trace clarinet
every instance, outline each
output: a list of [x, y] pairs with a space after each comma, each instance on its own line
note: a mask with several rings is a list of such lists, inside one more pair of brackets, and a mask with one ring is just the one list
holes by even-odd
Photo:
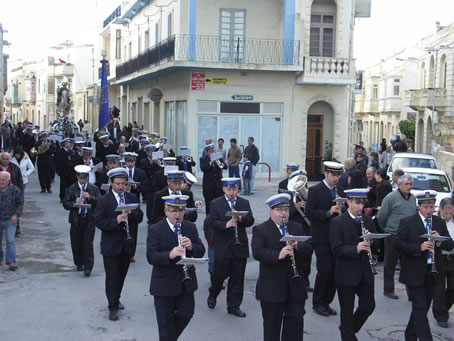
[[[178, 234], [178, 243], [182, 248], [181, 242], [182, 236], [183, 238], [181, 231], [181, 225], [178, 218], [176, 219], [176, 223]], [[183, 269], [184, 275], [183, 282], [188, 281], [192, 279], [189, 275], [188, 270], [188, 265], [184, 264], [186, 265], [183, 265]], [[186, 250], [185, 248], [185, 252], [186, 254]], [[182, 257], [185, 258], [186, 256]]]
[[[238, 233], [238, 228], [236, 225], [234, 228], [235, 241], [235, 245], [241, 245], [241, 241], [240, 243]], [[235, 212], [236, 210], [234, 204], [234, 199], [230, 199], [232, 210], [232, 212]], [[237, 219], [235, 216], [235, 220], [237, 221]]]
[[[127, 240], [133, 240], [132, 236], [130, 232], [128, 220], [127, 218], [124, 227], [127, 236]], [[123, 203], [125, 204], [126, 202], [125, 200], [125, 196], [124, 192], [121, 192], [122, 198]], [[122, 214], [127, 213], [123, 209]]]
[[[296, 264], [295, 255], [293, 254], [291, 255], [290, 255], [292, 270], [293, 268], [293, 279], [297, 279], [301, 277], [298, 272]], [[289, 235], [286, 222], [285, 217], [281, 217], [281, 222], [284, 227], [286, 237], [287, 236]], [[287, 245], [290, 246], [292, 245], [291, 241], [287, 241]]]
[[[429, 254], [431, 254], [431, 261], [432, 259], [431, 268], [431, 272], [434, 273], [438, 273], [435, 261], [435, 242], [433, 251], [429, 251]], [[429, 213], [427, 217], [428, 221], [427, 220], [428, 227], [428, 234], [432, 235], [432, 218]], [[429, 240], [430, 242], [430, 239]]]
[[[377, 272], [373, 263], [373, 260], [371, 251], [370, 248], [367, 252], [371, 269], [373, 275], [376, 275], [377, 273]], [[363, 215], [361, 214], [360, 213], [359, 217], [361, 225], [361, 230], [363, 235], [367, 234], [364, 232], [366, 231], [365, 228], [363, 219]]]

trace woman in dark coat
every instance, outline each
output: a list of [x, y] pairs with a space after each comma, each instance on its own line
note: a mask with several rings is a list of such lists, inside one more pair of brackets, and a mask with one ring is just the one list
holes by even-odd
[[381, 168], [376, 171], [376, 173], [375, 177], [377, 182], [376, 191], [376, 207], [380, 207], [385, 196], [391, 192], [392, 192], [392, 186], [389, 180], [389, 176], [387, 175], [386, 170], [385, 168]]

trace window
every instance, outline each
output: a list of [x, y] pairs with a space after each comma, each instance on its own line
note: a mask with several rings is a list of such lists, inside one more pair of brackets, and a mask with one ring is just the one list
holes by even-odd
[[170, 38], [172, 36], [173, 32], [173, 12], [172, 12], [168, 14], [168, 38]]
[[128, 59], [131, 59], [132, 53], [132, 42], [129, 42], [129, 49], [128, 53], [129, 51], [128, 55]]
[[395, 84], [396, 83], [399, 83], [400, 81], [400, 79], [394, 79]]
[[226, 62], [232, 62], [239, 63], [244, 61], [245, 32], [246, 16], [246, 10], [226, 9], [220, 9], [220, 60]]
[[331, 14], [311, 14], [310, 41], [310, 56], [334, 57], [334, 50], [335, 16]]
[[146, 32], [145, 30], [144, 37], [144, 50], [147, 50], [149, 47], [149, 30], [147, 30]]
[[159, 42], [159, 25], [157, 22], [155, 25], [155, 44], [156, 46]]
[[37, 90], [38, 94], [40, 94], [40, 88], [41, 86], [40, 79], [38, 79], [38, 83]]
[[141, 50], [141, 45], [142, 45], [140, 32], [138, 35], [138, 54], [140, 54]]
[[174, 123], [174, 103], [173, 101], [171, 102], [165, 102], [165, 129], [166, 135], [168, 138], [169, 145], [173, 143]]
[[400, 94], [400, 86], [398, 85], [394, 85], [394, 96], [399, 96]]
[[115, 57], [116, 59], [120, 59], [121, 57], [121, 30], [116, 30], [116, 44]]
[[379, 86], [375, 85], [373, 87], [372, 97], [373, 99], [377, 99], [378, 97], [378, 87]]

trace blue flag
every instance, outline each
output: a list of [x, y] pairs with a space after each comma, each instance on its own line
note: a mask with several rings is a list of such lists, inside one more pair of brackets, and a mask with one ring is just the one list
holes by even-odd
[[99, 109], [99, 117], [98, 126], [99, 130], [103, 129], [110, 121], [109, 105], [109, 96], [107, 78], [107, 72], [106, 68], [108, 61], [104, 59], [100, 61], [102, 63], [101, 86], [100, 104]]

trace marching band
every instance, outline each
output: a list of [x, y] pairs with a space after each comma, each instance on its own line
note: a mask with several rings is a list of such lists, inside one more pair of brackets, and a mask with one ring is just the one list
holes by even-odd
[[[119, 300], [129, 267], [133, 261], [139, 237], [138, 228], [144, 215], [140, 207], [141, 196], [146, 204], [148, 231], [146, 254], [149, 264], [153, 266], [149, 292], [154, 298], [160, 340], [177, 340], [188, 325], [195, 312], [194, 292], [198, 289], [196, 267], [212, 262], [207, 307], [214, 310], [226, 280], [226, 307], [229, 314], [243, 319], [248, 315], [241, 310], [246, 267], [251, 246], [253, 258], [260, 262], [255, 294], [261, 308], [263, 320], [263, 339], [267, 341], [288, 340], [303, 340], [305, 308], [308, 292], [312, 292], [312, 310], [323, 318], [338, 315], [331, 305], [337, 293], [340, 309], [340, 340], [357, 340], [357, 334], [375, 309], [373, 253], [380, 239], [390, 238], [385, 244], [393, 253], [401, 255], [400, 282], [405, 284], [413, 308], [405, 333], [406, 340], [432, 340], [427, 314], [435, 291], [434, 316], [446, 322], [452, 305], [452, 282], [446, 289], [445, 279], [452, 271], [451, 261], [454, 247], [452, 221], [453, 201], [443, 205], [451, 210], [447, 217], [433, 215], [436, 192], [426, 191], [402, 199], [396, 191], [397, 200], [407, 200], [409, 208], [417, 200], [418, 210], [415, 214], [399, 219], [387, 233], [377, 233], [377, 223], [385, 224], [379, 231], [389, 229], [391, 215], [383, 216], [390, 199], [383, 202], [384, 209], [379, 215], [378, 223], [363, 213], [368, 190], [360, 188], [338, 190], [336, 185], [343, 170], [343, 164], [330, 161], [324, 162], [324, 180], [309, 187], [306, 173], [295, 163], [286, 164], [287, 178], [279, 183], [279, 193], [268, 198], [269, 219], [256, 225], [250, 202], [238, 195], [241, 184], [241, 178], [223, 178], [223, 170], [229, 166], [213, 144], [206, 145], [199, 165], [203, 173], [203, 203], [195, 200], [190, 186], [197, 181], [192, 171], [196, 164], [187, 147], [180, 147], [177, 157], [165, 137], [160, 138], [154, 133], [150, 138], [137, 129], [128, 142], [114, 144], [107, 133], [101, 131], [96, 138], [96, 154], [87, 139], [55, 138], [48, 131], [41, 132], [36, 143], [27, 145], [32, 157], [37, 157], [41, 193], [50, 192], [54, 168], [60, 177], [60, 199], [69, 215], [71, 247], [76, 270], [90, 277], [94, 262], [93, 245], [95, 226], [102, 231], [101, 244], [105, 273], [105, 285], [110, 321], [119, 320], [119, 310], [126, 309]], [[209, 258], [204, 258], [205, 249], [197, 231], [198, 210], [204, 205], [206, 209], [204, 228], [210, 232]], [[312, 290], [309, 281], [313, 253], [315, 253], [317, 274]], [[394, 298], [394, 285], [385, 283], [385, 295]], [[398, 184], [412, 180], [404, 176]], [[248, 234], [253, 235], [250, 247]], [[346, 198], [338, 197], [341, 192]]]

